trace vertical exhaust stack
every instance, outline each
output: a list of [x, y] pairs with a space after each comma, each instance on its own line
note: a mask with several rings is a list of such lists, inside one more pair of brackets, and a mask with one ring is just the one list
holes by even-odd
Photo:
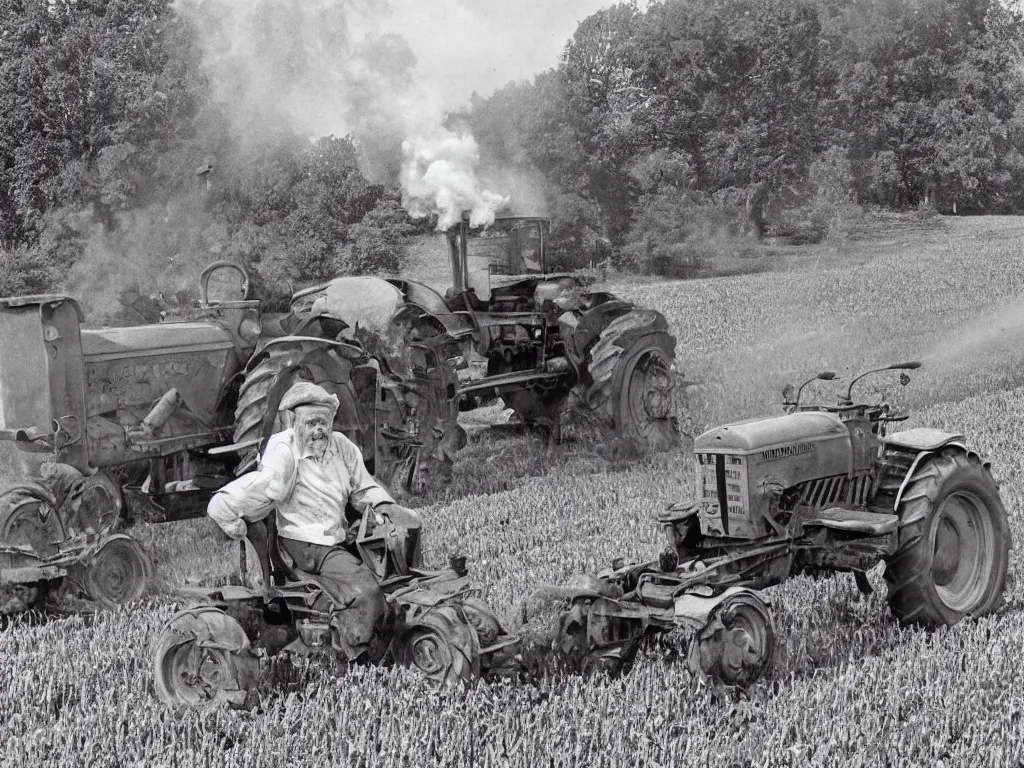
[[467, 257], [467, 238], [469, 230], [470, 210], [464, 210], [459, 221], [455, 223], [445, 231], [448, 242], [453, 287], [457, 293], [465, 292], [468, 288], [466, 271]]

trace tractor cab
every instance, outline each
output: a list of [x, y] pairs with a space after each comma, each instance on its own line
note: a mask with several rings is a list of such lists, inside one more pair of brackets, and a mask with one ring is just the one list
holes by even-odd
[[490, 302], [493, 294], [506, 287], [547, 274], [546, 247], [550, 224], [549, 219], [532, 217], [499, 217], [488, 227], [481, 229], [470, 227], [468, 217], [464, 214], [463, 219], [447, 232], [448, 237], [454, 292], [463, 294], [471, 292], [482, 302]]

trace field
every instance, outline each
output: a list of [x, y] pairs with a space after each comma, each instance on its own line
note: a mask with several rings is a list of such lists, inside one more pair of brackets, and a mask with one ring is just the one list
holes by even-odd
[[[745, 697], [722, 702], [690, 679], [679, 656], [681, 639], [671, 636], [643, 649], [630, 674], [611, 681], [557, 673], [525, 686], [500, 683], [434, 691], [401, 669], [353, 668], [339, 678], [319, 669], [304, 670], [285, 688], [269, 692], [255, 710], [171, 713], [152, 696], [149, 644], [174, 607], [169, 588], [187, 578], [228, 572], [237, 560], [235, 547], [217, 542], [206, 520], [139, 530], [158, 563], [164, 585], [147, 603], [110, 613], [37, 623], [17, 622], [0, 634], [0, 766], [96, 766], [485, 766], [984, 766], [1024, 766], [1024, 597], [1019, 549], [1012, 550], [1005, 605], [997, 615], [936, 632], [898, 628], [889, 616], [881, 574], [873, 573], [874, 595], [861, 598], [848, 575], [820, 581], [797, 578], [770, 592], [780, 643], [770, 676]], [[921, 220], [893, 217], [878, 221], [870, 237], [836, 246], [778, 250], [776, 271], [687, 283], [610, 278], [612, 289], [665, 312], [679, 341], [677, 359], [691, 385], [677, 404], [679, 419], [691, 436], [718, 422], [779, 411], [782, 386], [830, 368], [841, 375], [909, 358], [925, 362], [906, 389], [882, 375], [863, 391], [912, 408], [912, 422], [961, 432], [994, 466], [1017, 544], [1024, 540], [1024, 375], [1024, 219], [995, 217]], [[559, 583], [575, 571], [604, 568], [615, 556], [647, 558], [663, 546], [653, 516], [669, 502], [688, 497], [694, 478], [687, 450], [631, 463], [606, 446], [573, 443], [547, 448], [536, 438], [481, 433], [460, 454], [452, 487], [425, 506], [428, 563], [442, 564], [450, 552], [464, 553], [488, 600], [510, 625], [541, 641], [553, 609], [528, 597], [542, 583]]]

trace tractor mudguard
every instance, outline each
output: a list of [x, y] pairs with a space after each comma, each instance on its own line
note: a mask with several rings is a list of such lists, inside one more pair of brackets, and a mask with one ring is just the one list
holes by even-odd
[[[926, 459], [934, 455], [943, 448], [953, 448], [969, 457], [977, 457], [986, 469], [990, 469], [991, 463], [983, 460], [977, 452], [972, 451], [959, 441], [947, 440], [937, 448], [922, 450], [918, 452], [903, 479], [896, 495], [893, 506], [893, 511], [898, 514], [904, 493], [912, 481], [920, 464]], [[899, 523], [900, 527], [916, 521], [920, 518], [913, 518], [901, 519]], [[938, 430], [922, 430], [925, 431], [938, 432]]]
[[661, 523], [671, 523], [680, 522], [699, 514], [704, 505], [704, 502], [698, 501], [683, 501], [674, 503], [665, 509], [657, 513], [657, 521]]
[[731, 597], [742, 593], [754, 595], [764, 603], [769, 604], [763, 592], [744, 587], [730, 587], [720, 594], [713, 596], [704, 596], [693, 593], [687, 593], [677, 598], [675, 602], [675, 618], [695, 629], [699, 629], [706, 625], [712, 612], [721, 604]]
[[359, 359], [365, 356], [365, 352], [359, 345], [345, 341], [306, 336], [284, 336], [269, 340], [261, 349], [259, 353], [251, 358], [245, 369], [250, 371], [264, 355], [267, 349], [281, 345], [292, 345], [300, 343], [318, 344], [336, 351], [344, 359]]
[[164, 628], [173, 630], [194, 639], [197, 646], [207, 648], [219, 649], [239, 653], [249, 649], [250, 642], [241, 626], [219, 608], [212, 606], [196, 606], [178, 612], [166, 624]]

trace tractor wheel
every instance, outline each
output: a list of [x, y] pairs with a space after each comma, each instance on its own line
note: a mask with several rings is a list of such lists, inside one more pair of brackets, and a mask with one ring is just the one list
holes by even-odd
[[771, 619], [764, 602], [753, 593], [742, 592], [725, 599], [714, 611], [708, 623], [691, 638], [687, 659], [688, 668], [698, 677], [729, 686], [747, 687], [757, 681], [765, 672], [774, 654], [775, 638]]
[[69, 495], [70, 504], [65, 503], [65, 509], [71, 508], [66, 514], [66, 525], [69, 531], [101, 533], [114, 530], [123, 520], [124, 499], [120, 485], [104, 472], [100, 471], [76, 484]]
[[916, 623], [931, 627], [955, 624], [967, 616], [977, 617], [993, 612], [1001, 603], [1007, 573], [1010, 536], [1006, 510], [999, 496], [997, 484], [977, 457], [957, 452], [947, 452], [918, 468], [899, 506], [900, 525], [898, 550], [886, 560], [885, 574], [890, 608], [901, 623]]
[[157, 639], [153, 651], [155, 692], [165, 705], [197, 707], [226, 703], [233, 707], [244, 707], [248, 692], [258, 679], [259, 663], [252, 653], [242, 628], [236, 621], [217, 609], [209, 609], [199, 612], [186, 612], [172, 618]]
[[382, 469], [386, 480], [417, 494], [446, 487], [450, 484], [454, 455], [468, 443], [466, 432], [458, 423], [459, 401], [457, 394], [459, 379], [449, 359], [454, 353], [451, 337], [440, 323], [420, 308], [406, 304], [400, 308], [384, 331], [375, 331], [371, 328], [356, 328], [355, 336], [397, 384], [406, 402], [405, 408], [395, 408], [394, 399], [387, 399], [378, 404], [379, 421], [387, 422], [397, 433], [406, 428], [403, 419], [415, 414], [416, 432], [412, 439], [421, 445], [411, 451], [398, 440], [385, 440], [384, 449], [389, 466]]
[[[398, 451], [389, 450], [387, 432], [401, 433], [407, 428], [397, 406], [389, 410], [378, 402], [377, 392], [357, 391], [351, 367], [330, 353], [324, 344], [296, 339], [293, 343], [271, 344], [262, 357], [247, 372], [240, 389], [235, 415], [234, 442], [239, 443], [262, 438], [281, 429], [275, 414], [267, 414], [268, 408], [276, 408], [281, 396], [294, 381], [301, 379], [318, 384], [339, 397], [341, 403], [335, 423], [335, 430], [347, 433], [358, 445], [360, 441], [354, 431], [361, 423], [380, 424], [372, 444], [384, 444], [385, 450], [379, 452], [382, 466], [376, 466], [376, 456], [365, 457], [375, 476], [386, 484], [396, 484], [416, 494], [429, 487], [443, 487], [450, 473], [454, 452], [465, 443], [465, 434], [457, 423], [457, 404], [455, 400], [454, 372], [444, 363], [413, 372], [412, 378], [387, 382], [382, 392], [390, 405], [394, 402], [393, 390], [403, 391], [407, 400], [416, 402], [417, 433], [408, 441], [417, 445], [400, 445]], [[243, 450], [236, 474], [242, 474], [256, 467], [258, 448]], [[390, 378], [382, 364], [380, 377]]]
[[67, 536], [53, 497], [41, 487], [26, 485], [11, 488], [0, 495], [0, 544], [31, 548], [38, 557], [45, 557], [56, 554], [60, 545]]
[[453, 606], [441, 606], [424, 615], [414, 624], [401, 633], [395, 644], [395, 659], [399, 664], [416, 670], [436, 684], [469, 680], [480, 676], [481, 668], [479, 653], [479, 642], [471, 623], [462, 618]]
[[661, 314], [653, 310], [634, 309], [610, 322], [589, 351], [587, 362], [587, 376], [590, 382], [585, 395], [585, 403], [589, 408], [602, 414], [603, 420], [613, 428], [619, 438], [652, 451], [668, 450], [677, 441], [677, 431], [672, 414], [673, 365], [675, 342], [667, 330], [667, 323]]
[[84, 566], [84, 572], [80, 578], [81, 585], [89, 598], [106, 608], [113, 608], [141, 598], [146, 590], [152, 574], [151, 562], [139, 544], [128, 536], [120, 535], [107, 540]]
[[[240, 388], [235, 414], [234, 442], [240, 443], [265, 437], [281, 429], [276, 410], [281, 397], [294, 382], [301, 379], [318, 384], [339, 397], [341, 403], [334, 428], [339, 429], [338, 420], [347, 409], [351, 414], [355, 409], [356, 398], [350, 377], [351, 367], [329, 353], [327, 345], [312, 341], [295, 339], [294, 342], [269, 345], [258, 362], [247, 371]], [[258, 447], [250, 447], [240, 453], [240, 461], [235, 473], [242, 474], [256, 467]], [[268, 408], [272, 408], [275, 413], [268, 413]]]
[[589, 635], [591, 598], [574, 600], [569, 609], [560, 615], [558, 628], [552, 649], [566, 661], [571, 671], [587, 676], [604, 674], [609, 677], [617, 677], [631, 661], [639, 645], [641, 637], [635, 637], [632, 641], [618, 644], [613, 642], [610, 625], [605, 624], [597, 630], [604, 637], [598, 636], [599, 647], [591, 648]]

